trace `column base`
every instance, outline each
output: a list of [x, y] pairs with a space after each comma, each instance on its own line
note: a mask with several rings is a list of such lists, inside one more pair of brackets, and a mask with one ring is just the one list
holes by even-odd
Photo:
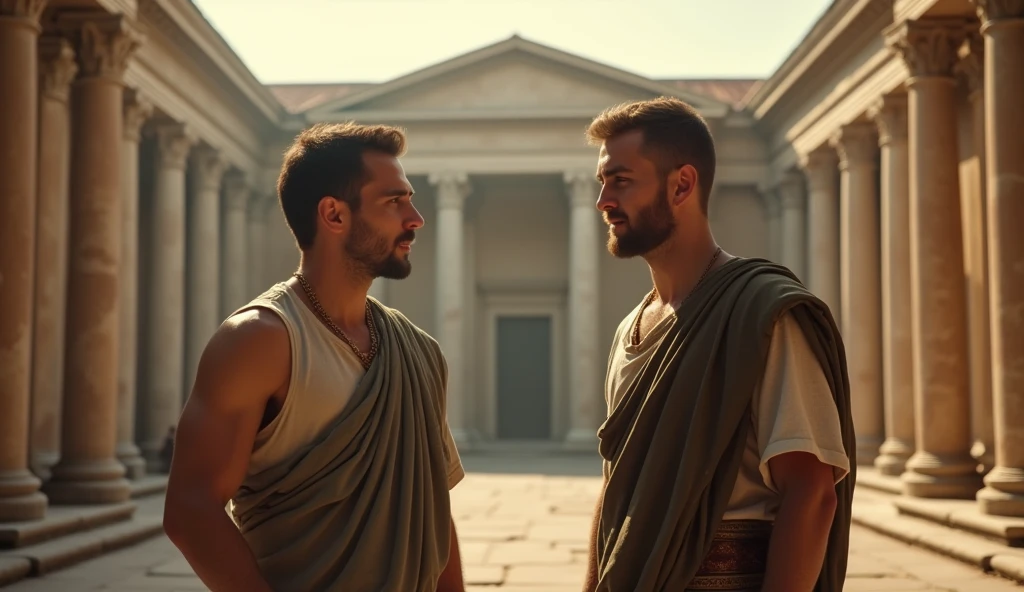
[[146, 462], [142, 457], [139, 448], [132, 442], [118, 444], [116, 452], [117, 459], [125, 468], [127, 478], [131, 480], [136, 480], [145, 476], [146, 472]]
[[880, 448], [882, 444], [882, 440], [880, 437], [866, 436], [857, 435], [856, 458], [856, 465], [869, 466], [873, 464], [875, 460], [879, 455]]
[[996, 466], [985, 476], [984, 481], [986, 487], [977, 493], [977, 500], [983, 513], [991, 515], [1013, 517], [1024, 517], [1024, 470], [1020, 469]]
[[902, 440], [890, 437], [883, 443], [879, 449], [879, 455], [874, 460], [874, 466], [881, 474], [891, 476], [900, 476], [905, 470], [907, 462], [914, 452], [913, 447]]
[[991, 471], [995, 465], [994, 453], [993, 449], [985, 444], [985, 442], [979, 440], [975, 442], [970, 451], [971, 457], [975, 459], [978, 464], [978, 472], [983, 475]]
[[599, 440], [596, 433], [596, 429], [578, 428], [572, 428], [563, 441], [563, 449], [568, 451], [581, 452], [592, 452], [597, 453], [599, 444]]
[[976, 463], [967, 455], [952, 457], [941, 457], [929, 453], [917, 452], [907, 462], [905, 472], [900, 475], [905, 494], [914, 497], [956, 499], [974, 499], [982, 485], [981, 477], [976, 471]]
[[45, 515], [48, 504], [48, 497], [40, 492], [40, 480], [25, 468], [14, 471], [0, 473], [0, 522], [18, 522], [42, 519]]
[[52, 467], [58, 463], [60, 456], [58, 452], [50, 453], [37, 453], [33, 455], [30, 464], [30, 470], [44, 483], [48, 481], [52, 475]]
[[98, 461], [61, 462], [54, 467], [52, 479], [44, 486], [43, 490], [54, 504], [79, 505], [118, 503], [129, 500], [131, 495], [131, 486], [125, 478], [125, 467], [113, 459]]

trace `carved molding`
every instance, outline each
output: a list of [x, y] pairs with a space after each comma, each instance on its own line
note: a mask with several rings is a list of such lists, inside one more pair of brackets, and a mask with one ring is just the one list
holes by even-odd
[[889, 49], [904, 59], [913, 77], [935, 76], [940, 77], [953, 77], [954, 68], [959, 59], [958, 51], [970, 30], [970, 21], [962, 18], [929, 18], [931, 19], [910, 20], [895, 24], [885, 31], [886, 43]]
[[972, 31], [967, 38], [967, 42], [962, 45], [958, 53], [959, 60], [955, 68], [956, 73], [963, 77], [971, 94], [984, 90], [984, 38], [979, 31]]
[[101, 15], [74, 13], [63, 13], [58, 16], [58, 27], [71, 37], [77, 41], [79, 62], [82, 77], [96, 77], [121, 82], [129, 61], [143, 40], [142, 36], [123, 15]]
[[874, 121], [878, 131], [878, 146], [885, 146], [894, 141], [906, 141], [909, 132], [908, 123], [908, 99], [906, 94], [895, 94], [885, 95], [869, 108], [868, 115]]
[[1024, 19], [1024, 0], [971, 0], [975, 6], [979, 17], [983, 23], [987, 24], [994, 21], [1013, 19]]
[[68, 102], [70, 86], [78, 72], [78, 66], [75, 59], [75, 53], [70, 42], [64, 38], [52, 36], [40, 38], [39, 45], [39, 63], [40, 93], [45, 98], [65, 103]]
[[124, 118], [123, 131], [125, 140], [138, 143], [142, 127], [151, 116], [153, 111], [153, 104], [136, 89], [126, 89], [124, 92]]
[[842, 126], [838, 132], [831, 137], [831, 144], [835, 147], [839, 160], [839, 170], [845, 170], [854, 166], [876, 166], [879, 142], [876, 125], [865, 122], [860, 122]]
[[228, 172], [223, 176], [225, 205], [232, 210], [245, 210], [250, 198], [251, 192], [246, 180], [244, 173], [236, 169]]
[[431, 173], [428, 177], [428, 182], [436, 187], [437, 197], [437, 205], [439, 209], [461, 209], [472, 188], [469, 182], [467, 173], [461, 172], [442, 172], [440, 173]]
[[183, 124], [175, 123], [165, 123], [158, 126], [155, 131], [157, 139], [157, 154], [158, 164], [163, 168], [183, 170], [192, 147], [196, 141], [196, 137], [193, 131]]
[[596, 208], [595, 206], [597, 199], [599, 188], [593, 173], [586, 171], [568, 171], [564, 173], [564, 182], [566, 183], [569, 197], [572, 207], [591, 208]]
[[219, 150], [203, 145], [198, 147], [191, 152], [191, 159], [194, 173], [195, 187], [201, 191], [210, 191], [215, 192], [219, 191], [222, 179], [228, 165]]
[[38, 25], [42, 14], [49, 0], [0, 0], [0, 17], [5, 17], [26, 18]]

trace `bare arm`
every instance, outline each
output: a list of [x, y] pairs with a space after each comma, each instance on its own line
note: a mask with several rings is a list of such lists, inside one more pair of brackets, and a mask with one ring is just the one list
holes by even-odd
[[450, 520], [450, 546], [448, 562], [439, 579], [436, 589], [437, 592], [464, 592], [465, 588], [464, 580], [458, 541], [454, 520]]
[[813, 454], [802, 452], [790, 452], [770, 459], [768, 463], [773, 479], [781, 495], [781, 504], [776, 517], [769, 549], [763, 592], [812, 592], [820, 573], [837, 502], [834, 486], [833, 467], [820, 462]]
[[598, 580], [597, 544], [599, 533], [600, 518], [602, 513], [604, 492], [607, 483], [607, 479], [605, 479], [596, 505], [592, 524], [590, 548], [588, 563], [583, 592], [595, 592]]
[[225, 506], [243, 481], [256, 435], [267, 403], [274, 393], [286, 385], [290, 371], [289, 343], [286, 329], [271, 312], [247, 311], [225, 322], [211, 339], [201, 359], [193, 392], [186, 404], [178, 425], [165, 505], [164, 529], [206, 586], [214, 592], [271, 592], [271, 588], [261, 576], [255, 558], [225, 510]]

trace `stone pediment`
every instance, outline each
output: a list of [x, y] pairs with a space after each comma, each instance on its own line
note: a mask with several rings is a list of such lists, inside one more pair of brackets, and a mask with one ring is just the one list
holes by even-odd
[[508, 40], [331, 102], [307, 112], [309, 121], [328, 121], [352, 118], [366, 120], [464, 119], [469, 118], [591, 117], [602, 109], [624, 101], [651, 98], [663, 95], [680, 97], [709, 117], [723, 116], [729, 107], [708, 97], [693, 95], [637, 75], [613, 68], [516, 37]]

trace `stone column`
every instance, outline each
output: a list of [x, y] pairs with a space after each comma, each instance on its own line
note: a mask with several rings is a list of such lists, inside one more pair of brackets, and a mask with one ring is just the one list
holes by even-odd
[[249, 299], [256, 297], [270, 287], [270, 281], [266, 272], [266, 264], [268, 252], [267, 237], [268, 228], [267, 219], [270, 210], [275, 201], [272, 196], [253, 191], [249, 199], [247, 224], [248, 232], [248, 250], [249, 258], [247, 270], [249, 286]]
[[908, 461], [902, 477], [906, 494], [923, 497], [973, 498], [980, 485], [975, 462], [969, 455], [971, 445], [966, 303], [963, 269], [963, 246], [960, 210], [956, 83], [953, 73], [958, 48], [965, 38], [968, 24], [966, 20], [951, 18], [900, 22], [885, 32], [891, 48], [904, 58], [912, 75], [908, 81], [910, 170], [911, 281], [914, 365], [916, 452]]
[[185, 229], [186, 201], [185, 168], [188, 154], [195, 139], [190, 130], [178, 123], [164, 123], [157, 128], [157, 157], [151, 223], [147, 238], [150, 261], [146, 337], [144, 353], [146, 384], [143, 393], [146, 402], [140, 405], [141, 433], [140, 446], [149, 471], [165, 470], [160, 454], [170, 430], [177, 422], [182, 407], [183, 395], [185, 316]]
[[50, 37], [40, 40], [39, 143], [37, 185], [38, 205], [36, 213], [35, 256], [34, 323], [33, 327], [30, 464], [34, 473], [44, 481], [50, 478], [50, 468], [59, 460], [60, 442], [60, 405], [62, 400], [67, 263], [67, 248], [70, 130], [69, 95], [70, 85], [78, 70], [71, 44], [63, 38]]
[[138, 263], [139, 207], [139, 145], [141, 128], [152, 113], [152, 105], [135, 90], [126, 90], [124, 104], [124, 132], [121, 151], [122, 165], [121, 267], [119, 361], [118, 387], [117, 458], [125, 466], [128, 476], [133, 479], [141, 478], [145, 472], [145, 463], [135, 442], [135, 431], [138, 349], [138, 289], [139, 267]]
[[46, 1], [18, 1], [2, 0], [0, 4], [0, 94], [4, 103], [0, 113], [0, 176], [0, 277], [3, 283], [0, 292], [0, 383], [4, 391], [0, 398], [0, 522], [36, 519], [45, 515], [47, 500], [38, 490], [41, 482], [28, 470], [29, 444], [35, 232], [37, 190], [38, 124], [39, 94], [37, 44], [40, 32], [39, 20]]
[[914, 411], [912, 323], [909, 190], [909, 158], [907, 132], [907, 98], [904, 93], [884, 96], [869, 112], [877, 125], [881, 152], [881, 265], [883, 390], [886, 436], [874, 464], [881, 474], [896, 476], [903, 474], [907, 461], [914, 452]]
[[220, 291], [220, 187], [226, 164], [217, 151], [204, 145], [192, 152], [192, 176], [193, 184], [192, 197], [187, 206], [187, 220], [186, 231], [188, 239], [186, 265], [187, 287], [185, 372], [184, 381], [186, 397], [191, 389], [202, 353], [210, 337], [219, 325]]
[[72, 108], [72, 143], [67, 322], [61, 456], [45, 489], [53, 502], [66, 504], [109, 503], [127, 500], [131, 494], [124, 467], [116, 458], [120, 268], [122, 241], [122, 177], [120, 151], [123, 141], [123, 73], [140, 40], [123, 15], [88, 16], [74, 13], [60, 16], [60, 26], [78, 40], [79, 78], [75, 81]]
[[995, 466], [985, 477], [985, 487], [977, 496], [984, 513], [1024, 517], [1024, 263], [1024, 235], [1016, 226], [1024, 217], [1024, 137], [1020, 134], [1024, 126], [1024, 60], [1024, 0], [976, 0], [982, 21], [982, 32], [985, 38], [985, 70], [987, 211], [989, 246], [992, 359], [995, 429]]
[[961, 201], [965, 256], [965, 276], [967, 280], [967, 301], [969, 337], [971, 410], [973, 443], [971, 454], [984, 474], [994, 466], [994, 436], [989, 305], [988, 238], [986, 215], [984, 68], [983, 36], [976, 31], [970, 34], [968, 43], [961, 47], [960, 58], [957, 68], [967, 82], [972, 118], [972, 136], [976, 156], [974, 166], [966, 169], [967, 176]]
[[841, 323], [840, 304], [839, 225], [838, 169], [837, 158], [834, 150], [829, 147], [823, 147], [813, 151], [801, 159], [801, 165], [807, 177], [809, 193], [808, 206], [809, 289], [828, 305], [837, 323]]
[[463, 208], [465, 200], [471, 190], [467, 175], [463, 173], [441, 173], [429, 175], [429, 182], [437, 188], [437, 216], [436, 293], [435, 297], [437, 338], [446, 358], [448, 367], [447, 409], [448, 423], [456, 443], [468, 443], [467, 409], [464, 388], [463, 292], [463, 255], [464, 243]]
[[782, 213], [781, 206], [777, 190], [774, 188], [762, 188], [760, 191], [764, 204], [768, 226], [768, 242], [769, 242], [767, 259], [782, 264]]
[[600, 214], [596, 207], [599, 189], [591, 171], [567, 172], [564, 177], [570, 197], [569, 294], [568, 308], [569, 322], [569, 389], [570, 395], [569, 430], [565, 443], [570, 448], [594, 450], [598, 443], [596, 434], [605, 415], [602, 388], [601, 354], [598, 332], [599, 322], [599, 292]]
[[806, 281], [807, 277], [805, 263], [807, 256], [806, 192], [804, 179], [802, 175], [792, 171], [785, 174], [778, 187], [778, 194], [781, 211], [781, 262], [790, 269], [800, 280]]
[[868, 466], [875, 460], [884, 437], [883, 402], [882, 398], [880, 231], [876, 174], [878, 149], [875, 126], [869, 123], [855, 123], [842, 127], [832, 140], [839, 157], [840, 189], [841, 325], [847, 352], [853, 415], [857, 438], [857, 462]]
[[251, 192], [242, 173], [238, 171], [233, 171], [224, 178], [224, 217], [223, 263], [220, 319], [225, 318], [248, 301], [247, 270], [247, 206]]

